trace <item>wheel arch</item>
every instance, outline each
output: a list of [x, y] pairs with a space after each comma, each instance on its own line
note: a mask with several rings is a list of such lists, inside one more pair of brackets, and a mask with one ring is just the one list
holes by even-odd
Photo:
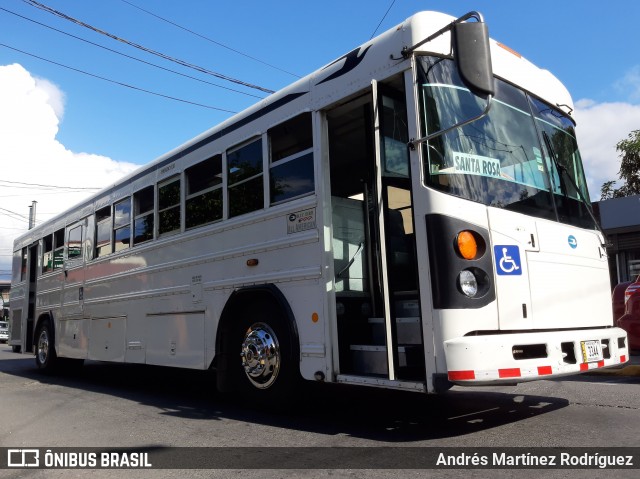
[[50, 330], [51, 338], [53, 342], [53, 348], [55, 349], [55, 341], [56, 335], [53, 314], [49, 311], [40, 314], [37, 318], [34, 324], [33, 331], [33, 336], [32, 340], [34, 345], [37, 344], [37, 336], [41, 325], [49, 321], [50, 326]]
[[228, 390], [229, 384], [227, 375], [234, 353], [225, 349], [227, 345], [226, 337], [231, 333], [235, 318], [246, 304], [259, 304], [266, 308], [270, 308], [281, 315], [287, 327], [287, 341], [289, 341], [290, 360], [298, 364], [300, 356], [300, 346], [298, 330], [293, 312], [286, 298], [280, 289], [275, 284], [266, 284], [245, 287], [235, 290], [228, 299], [221, 314], [216, 333], [215, 346], [216, 353], [210, 368], [217, 370], [217, 387], [222, 391]]

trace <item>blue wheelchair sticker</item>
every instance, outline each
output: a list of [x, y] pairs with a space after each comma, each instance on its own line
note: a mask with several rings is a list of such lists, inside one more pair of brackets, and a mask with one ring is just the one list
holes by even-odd
[[522, 273], [520, 255], [518, 246], [514, 245], [494, 245], [494, 251], [496, 263], [497, 275], [521, 275]]

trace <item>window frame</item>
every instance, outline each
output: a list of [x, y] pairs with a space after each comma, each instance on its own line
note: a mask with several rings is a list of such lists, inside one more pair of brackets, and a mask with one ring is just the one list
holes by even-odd
[[[59, 269], [63, 268], [64, 264], [64, 257], [65, 235], [65, 228], [60, 228], [53, 233], [53, 270]], [[61, 258], [62, 261], [56, 262], [56, 258]]]
[[[132, 246], [136, 246], [151, 241], [155, 238], [155, 207], [156, 203], [155, 198], [156, 190], [155, 185], [150, 185], [139, 190], [132, 195], [133, 200], [132, 229]], [[138, 222], [150, 217], [151, 219], [150, 231], [145, 230], [145, 235], [141, 235], [144, 239], [138, 240]], [[143, 211], [139, 211], [140, 207], [145, 203], [149, 203], [149, 198], [140, 198], [144, 195], [148, 195], [151, 194], [151, 201], [147, 208]]]
[[[41, 274], [47, 274], [54, 271], [53, 238], [53, 234], [48, 234], [42, 238], [42, 261]], [[49, 268], [46, 268], [47, 264], [51, 264]], [[47, 253], [50, 256], [47, 259]]]
[[[80, 261], [84, 259], [84, 235], [83, 237], [84, 229], [84, 223], [75, 223], [67, 226], [65, 233], [65, 261], [73, 262]], [[75, 247], [73, 248], [74, 254], [72, 257], [70, 252], [72, 251], [71, 244], [71, 236], [78, 228], [80, 232], [79, 247], [76, 253]]]
[[[227, 179], [226, 198], [228, 205], [228, 218], [240, 216], [265, 209], [265, 176], [264, 159], [265, 155], [264, 148], [265, 142], [262, 134], [239, 144], [233, 146], [226, 150], [226, 169]], [[235, 153], [254, 144], [259, 144], [258, 150], [260, 153], [260, 161], [256, 161], [255, 164], [260, 166], [260, 172], [250, 176], [242, 177], [240, 180], [234, 181], [231, 170], [232, 166], [229, 157]], [[261, 205], [256, 208], [238, 211], [234, 211], [234, 203], [232, 200], [232, 193], [237, 193], [250, 182], [254, 182], [260, 179], [260, 195], [256, 197], [256, 205], [259, 197], [261, 201]]]
[[[184, 172], [185, 184], [184, 206], [185, 212], [184, 211], [185, 230], [189, 230], [211, 224], [220, 221], [224, 219], [224, 200], [225, 196], [224, 191], [225, 184], [224, 179], [225, 167], [222, 154], [218, 153], [204, 160], [187, 167]], [[198, 198], [203, 197], [207, 194], [220, 191], [221, 207], [219, 211], [219, 217], [212, 220], [190, 225], [188, 203]], [[209, 161], [215, 162], [211, 171], [214, 184], [192, 192], [190, 188], [189, 178], [194, 169], [201, 167]]]
[[[95, 224], [95, 241], [93, 254], [95, 259], [105, 256], [113, 253], [113, 236], [112, 219], [113, 215], [112, 204], [108, 205], [96, 210], [94, 214]], [[104, 246], [100, 246], [100, 241], [99, 230], [102, 228], [107, 230], [108, 234], [108, 241]], [[106, 247], [106, 252], [101, 253], [100, 249]], [[104, 215], [106, 211], [108, 211], [108, 215]]]
[[[183, 194], [182, 175], [175, 175], [157, 183], [156, 188], [156, 228], [156, 236], [157, 238], [180, 233], [182, 230], [182, 220], [183, 216], [182, 212], [183, 202]], [[161, 209], [160, 205], [161, 197], [160, 189], [173, 184], [177, 182], [178, 184], [178, 202]], [[162, 214], [173, 209], [177, 209], [178, 213], [178, 227], [171, 230], [161, 231], [162, 223]]]
[[[132, 213], [131, 196], [128, 196], [113, 203], [112, 216], [112, 235], [111, 239], [112, 247], [112, 252], [115, 253], [128, 249], [132, 247], [131, 230], [131, 221]], [[128, 210], [126, 216], [126, 222], [117, 222], [117, 213], [118, 205], [128, 203]], [[119, 241], [124, 244], [123, 238], [118, 238], [118, 232], [125, 230], [128, 229], [128, 241], [125, 246], [118, 248]]]
[[[311, 112], [303, 112], [287, 120], [272, 127], [267, 130], [267, 139], [269, 147], [269, 168], [268, 197], [269, 205], [273, 206], [314, 194], [316, 190], [316, 178], [315, 163], [313, 129], [313, 116]], [[281, 199], [274, 200], [274, 188], [275, 188], [273, 171], [289, 163], [298, 161], [301, 163], [306, 160], [309, 155], [312, 166], [312, 187], [311, 189], [295, 195]], [[274, 149], [274, 139], [287, 133], [287, 129], [294, 132], [289, 134], [296, 139], [302, 137], [304, 141], [295, 141], [292, 143], [283, 142], [278, 149]], [[303, 136], [298, 133], [308, 127], [308, 136]], [[286, 156], [281, 156], [284, 152], [286, 152]]]

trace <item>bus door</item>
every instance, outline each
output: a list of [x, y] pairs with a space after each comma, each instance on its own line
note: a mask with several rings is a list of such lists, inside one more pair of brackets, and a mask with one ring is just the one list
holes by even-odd
[[[25, 286], [25, 304], [17, 318], [15, 310], [12, 325], [11, 339], [22, 338], [22, 343], [19, 348], [24, 352], [33, 352], [33, 344], [34, 322], [36, 312], [37, 272], [39, 243], [35, 242], [30, 246], [23, 249], [23, 264], [22, 269], [26, 279]], [[12, 329], [18, 327], [15, 333]], [[21, 334], [24, 330], [25, 334]], [[26, 312], [24, 307], [26, 305]]]
[[85, 263], [89, 256], [92, 247], [88, 238], [93, 229], [87, 218], [78, 222], [68, 225], [65, 230], [64, 267], [63, 289], [61, 299], [61, 312], [56, 325], [57, 336], [56, 341], [59, 354], [72, 358], [86, 358], [88, 347], [88, 323], [85, 319], [84, 308]]
[[405, 96], [398, 78], [394, 89], [389, 85], [376, 85], [366, 94], [327, 112], [332, 218], [332, 242], [340, 375], [364, 376], [394, 380], [425, 380], [425, 372], [415, 254], [415, 241], [413, 231], [411, 185], [407, 146], [408, 140]]
[[87, 219], [82, 220], [66, 227], [65, 236], [64, 273], [64, 283], [61, 307], [62, 311], [61, 317], [66, 320], [71, 319], [81, 319], [83, 315], [84, 283], [85, 275], [84, 265], [85, 241], [87, 234]]

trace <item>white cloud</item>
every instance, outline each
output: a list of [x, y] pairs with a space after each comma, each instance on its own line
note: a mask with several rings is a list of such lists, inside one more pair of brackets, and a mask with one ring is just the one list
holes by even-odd
[[36, 90], [43, 92], [47, 98], [46, 103], [52, 107], [58, 120], [62, 120], [64, 112], [65, 95], [59, 87], [48, 80], [43, 78], [35, 78], [35, 84]]
[[576, 120], [578, 141], [582, 155], [590, 193], [592, 200], [598, 200], [600, 196], [600, 190], [603, 183], [610, 180], [619, 181], [615, 186], [619, 187], [623, 184], [619, 179], [620, 157], [615, 147], [619, 141], [626, 138], [631, 131], [640, 129], [640, 105], [620, 102], [612, 103], [597, 103], [591, 100], [585, 99], [576, 102], [574, 116]]
[[613, 85], [619, 92], [632, 101], [640, 100], [640, 64], [628, 70], [622, 79], [619, 80]]
[[13, 239], [27, 229], [27, 221], [7, 211], [28, 217], [28, 207], [34, 199], [37, 203], [37, 220], [42, 221], [62, 212], [89, 195], [90, 191], [76, 193], [59, 190], [32, 189], [16, 183], [25, 183], [71, 187], [102, 187], [111, 184], [139, 166], [129, 163], [117, 162], [107, 157], [94, 154], [72, 152], [56, 140], [60, 121], [64, 113], [65, 95], [56, 85], [45, 79], [36, 79], [19, 64], [0, 66], [0, 181], [0, 216], [3, 226], [0, 230], [0, 273], [10, 269]]

